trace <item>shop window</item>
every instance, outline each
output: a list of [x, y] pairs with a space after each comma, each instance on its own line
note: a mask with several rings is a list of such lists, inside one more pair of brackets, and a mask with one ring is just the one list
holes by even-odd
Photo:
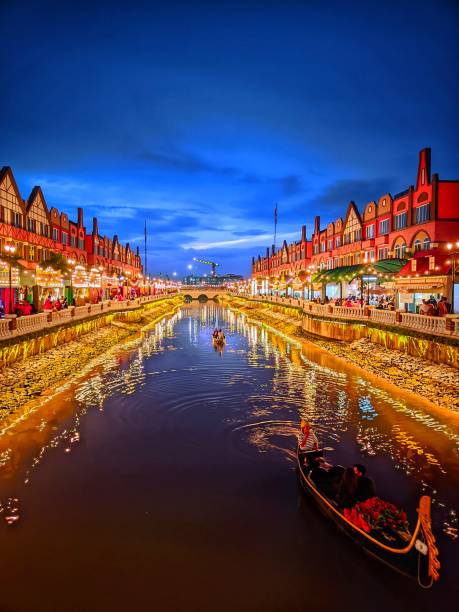
[[430, 248], [430, 238], [428, 237], [426, 237], [423, 242], [423, 250], [429, 250]]
[[389, 219], [384, 219], [386, 220], [381, 221], [379, 225], [379, 235], [385, 235], [389, 233]]
[[394, 229], [397, 230], [403, 229], [407, 227], [407, 214], [408, 213], [404, 212], [403, 213], [395, 215], [394, 224]]
[[418, 238], [414, 243], [414, 250], [415, 252], [419, 252], [421, 249], [421, 242]]
[[42, 222], [41, 223], [41, 235], [47, 237], [48, 235], [48, 225]]
[[388, 258], [388, 248], [380, 248], [378, 251], [378, 260], [384, 260]]
[[62, 232], [62, 244], [64, 245], [68, 245], [68, 234], [66, 232]]
[[373, 224], [366, 226], [366, 239], [373, 239], [374, 237], [374, 224]]
[[52, 236], [54, 241], [59, 241], [59, 230], [57, 228], [53, 228], [52, 232]]
[[401, 244], [397, 244], [395, 247], [394, 252], [395, 258], [400, 259], [401, 259], [405, 258], [406, 250], [406, 245], [407, 244], [403, 243]]
[[337, 248], [341, 246], [341, 237], [339, 236], [338, 237], [337, 236], [335, 240], [336, 248]]
[[430, 220], [430, 203], [415, 208], [415, 223], [417, 224], [424, 223]]
[[28, 218], [27, 221], [27, 227], [28, 231], [36, 233], [36, 222], [34, 219]]

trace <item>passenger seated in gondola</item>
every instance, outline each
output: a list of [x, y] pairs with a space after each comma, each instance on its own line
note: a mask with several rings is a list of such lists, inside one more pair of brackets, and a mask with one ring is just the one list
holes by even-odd
[[357, 481], [356, 502], [363, 502], [373, 497], [376, 495], [373, 480], [365, 476], [366, 472], [366, 468], [361, 464], [354, 464], [353, 469], [355, 476], [356, 474]]
[[343, 466], [329, 464], [323, 457], [318, 457], [314, 459], [314, 466], [310, 472], [310, 476], [314, 483], [326, 496], [334, 499], [337, 494], [343, 474], [344, 470]]
[[224, 341], [225, 339], [225, 335], [221, 328], [218, 331], [217, 339], [220, 341]]
[[358, 483], [357, 476], [354, 471], [354, 468], [348, 468], [344, 471], [337, 493], [336, 500], [339, 506], [343, 508], [350, 508], [354, 506], [357, 501], [357, 493]]
[[215, 328], [212, 335], [213, 339], [217, 339], [218, 337], [219, 332], [217, 328]]

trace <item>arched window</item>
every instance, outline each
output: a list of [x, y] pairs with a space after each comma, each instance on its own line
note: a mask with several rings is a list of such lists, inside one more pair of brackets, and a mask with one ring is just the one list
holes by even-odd
[[428, 237], [426, 237], [423, 242], [423, 250], [429, 250], [430, 248], [430, 238]]
[[414, 243], [414, 250], [415, 252], [419, 252], [421, 249], [421, 242], [418, 238]]
[[406, 252], [406, 245], [404, 242], [401, 247], [401, 257], [404, 258], [405, 258]]
[[401, 252], [401, 246], [399, 243], [395, 248], [395, 258], [400, 259], [402, 257]]

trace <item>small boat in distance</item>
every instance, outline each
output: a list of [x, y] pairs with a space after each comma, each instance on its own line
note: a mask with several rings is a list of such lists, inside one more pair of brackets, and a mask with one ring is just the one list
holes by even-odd
[[226, 344], [226, 338], [224, 333], [221, 329], [217, 330], [215, 329], [212, 335], [212, 341], [215, 346], [222, 346]]
[[348, 519], [335, 501], [325, 495], [310, 477], [310, 468], [304, 465], [304, 454], [297, 446], [298, 475], [303, 490], [310, 495], [322, 513], [336, 524], [338, 528], [351, 538], [367, 553], [401, 573], [417, 579], [420, 586], [427, 588], [439, 579], [439, 573], [440, 563], [438, 559], [439, 552], [435, 544], [435, 538], [432, 532], [430, 510], [432, 499], [428, 496], [421, 496], [417, 510], [418, 516], [414, 530], [410, 530], [408, 542], [394, 540], [389, 545], [382, 535], [373, 530], [368, 533]]

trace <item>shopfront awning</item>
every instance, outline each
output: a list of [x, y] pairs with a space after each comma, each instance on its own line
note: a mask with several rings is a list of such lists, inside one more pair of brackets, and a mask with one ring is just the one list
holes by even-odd
[[391, 279], [393, 275], [399, 272], [407, 262], [407, 259], [387, 259], [372, 263], [360, 264], [349, 266], [342, 266], [329, 270], [323, 270], [315, 274], [312, 278], [312, 283], [334, 283], [342, 281], [350, 282], [355, 278], [362, 275], [372, 275], [381, 276], [382, 281]]

